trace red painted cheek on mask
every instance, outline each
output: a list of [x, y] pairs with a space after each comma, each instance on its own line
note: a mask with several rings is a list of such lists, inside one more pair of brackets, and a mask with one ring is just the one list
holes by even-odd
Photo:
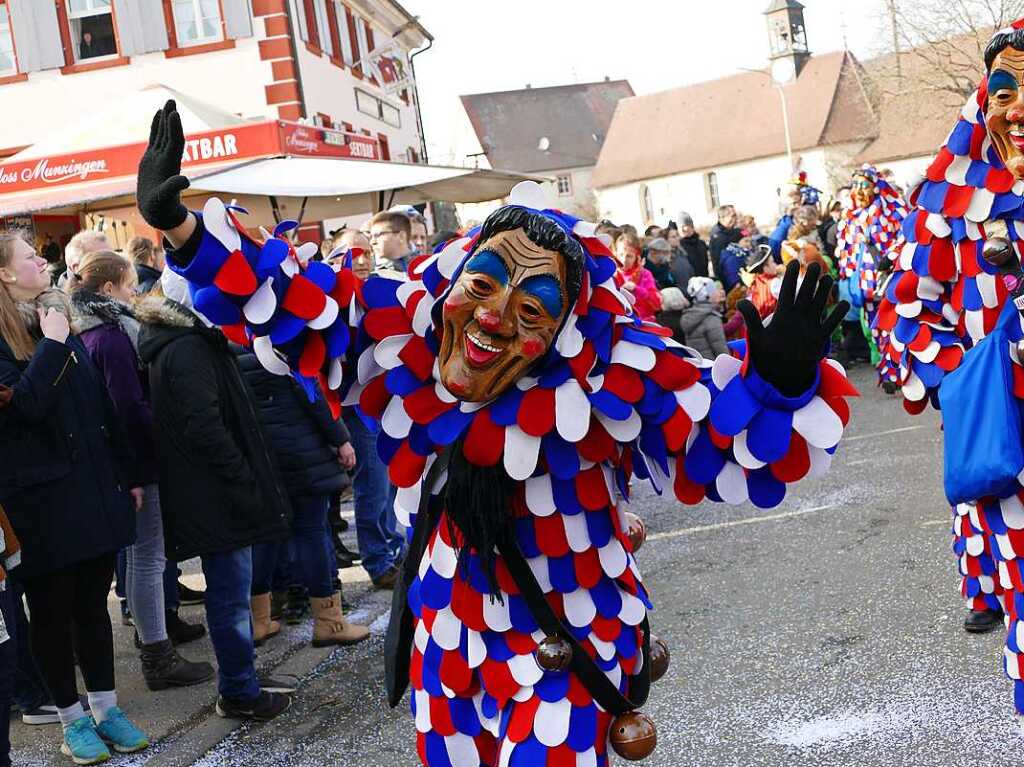
[[544, 343], [538, 339], [534, 338], [530, 338], [524, 341], [522, 349], [522, 353], [529, 358], [535, 358], [544, 353], [545, 349]]

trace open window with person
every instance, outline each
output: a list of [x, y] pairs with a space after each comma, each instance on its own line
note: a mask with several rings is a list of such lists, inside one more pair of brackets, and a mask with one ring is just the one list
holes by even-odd
[[223, 20], [220, 0], [172, 0], [172, 7], [177, 45], [183, 47], [219, 42], [224, 40]]
[[108, 56], [113, 56], [118, 54], [111, 4], [111, 0], [66, 0], [71, 41], [76, 62], [87, 61]]

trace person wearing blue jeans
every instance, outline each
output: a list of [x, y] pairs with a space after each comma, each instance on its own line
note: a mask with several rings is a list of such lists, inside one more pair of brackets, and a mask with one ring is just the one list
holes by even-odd
[[343, 417], [356, 455], [356, 463], [352, 478], [354, 510], [358, 544], [362, 565], [377, 588], [393, 588], [396, 579], [404, 545], [404, 537], [397, 532], [397, 524], [394, 508], [395, 489], [388, 479], [387, 468], [379, 457], [376, 447], [376, 436], [353, 410], [346, 410]]
[[[255, 653], [250, 614], [250, 592], [253, 571], [252, 548], [246, 547], [223, 553], [202, 555], [200, 559], [206, 582], [205, 604], [208, 628], [218, 664], [218, 691], [223, 700], [254, 700], [261, 694], [254, 663]], [[224, 711], [218, 707], [218, 713], [224, 716]]]

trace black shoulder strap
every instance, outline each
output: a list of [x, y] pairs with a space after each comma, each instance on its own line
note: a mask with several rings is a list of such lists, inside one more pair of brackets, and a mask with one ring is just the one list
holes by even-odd
[[570, 667], [593, 697], [606, 711], [618, 715], [637, 709], [646, 702], [650, 688], [650, 633], [648, 620], [646, 616], [641, 624], [642, 638], [641, 649], [643, 660], [641, 672], [629, 677], [628, 691], [632, 698], [625, 697], [616, 687], [555, 614], [517, 544], [513, 541], [503, 541], [498, 548], [513, 579], [519, 588], [531, 613], [543, 632], [550, 637], [559, 637], [569, 643], [573, 650]]

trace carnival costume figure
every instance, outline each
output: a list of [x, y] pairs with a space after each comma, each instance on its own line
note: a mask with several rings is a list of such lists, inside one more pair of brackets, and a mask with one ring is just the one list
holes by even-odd
[[1005, 672], [1014, 681], [1016, 711], [1024, 714], [1024, 627], [1020, 620], [1024, 603], [1024, 504], [1022, 441], [1019, 406], [1024, 392], [1024, 371], [1019, 343], [1022, 336], [1019, 262], [1024, 226], [1024, 18], [994, 35], [985, 52], [985, 78], [968, 102], [922, 182], [911, 192], [910, 203], [915, 207], [903, 223], [906, 240], [879, 311], [878, 328], [891, 332], [888, 359], [898, 369], [907, 411], [919, 413], [930, 404], [943, 410], [945, 449], [944, 489], [953, 507], [954, 548], [962, 577], [962, 593], [976, 613], [1006, 614]]
[[832, 281], [811, 267], [799, 288], [796, 268], [788, 270], [773, 320], [765, 326], [750, 303], [740, 305], [749, 327], [748, 353], [706, 361], [673, 341], [669, 329], [640, 321], [615, 283], [615, 260], [593, 225], [544, 207], [542, 192], [532, 181], [518, 185], [509, 204], [488, 217], [482, 228], [412, 262], [405, 282], [379, 277], [360, 283], [353, 275], [304, 258], [281, 237], [253, 240], [221, 202], [212, 199], [201, 214], [189, 214], [177, 199], [187, 182], [180, 174], [181, 127], [172, 103], [154, 118], [153, 136], [139, 170], [139, 206], [144, 216], [176, 245], [167, 262], [191, 283], [195, 307], [232, 337], [251, 344], [268, 370], [305, 380], [318, 375], [366, 420], [380, 426], [378, 449], [398, 490], [396, 510], [411, 532], [410, 554], [395, 595], [386, 647], [389, 699], [394, 706], [409, 684], [419, 757], [428, 767], [607, 765], [609, 742], [627, 758], [639, 758], [654, 746], [653, 724], [637, 713], [665, 647], [649, 641], [647, 613], [651, 605], [633, 555], [639, 539], [625, 512], [634, 475], [692, 505], [706, 498], [771, 508], [783, 501], [788, 484], [827, 468], [849, 415], [845, 398], [856, 394], [838, 364], [823, 359], [829, 336], [845, 309], [824, 316]]
[[884, 282], [904, 243], [902, 225], [908, 211], [900, 195], [872, 166], [865, 165], [853, 173], [850, 207], [844, 210], [838, 226], [837, 243], [838, 278], [854, 309], [860, 309], [861, 324], [871, 336], [872, 358], [876, 363], [880, 381], [893, 392], [899, 380], [898, 367], [887, 352], [888, 332], [877, 327], [875, 321], [882, 296]]

